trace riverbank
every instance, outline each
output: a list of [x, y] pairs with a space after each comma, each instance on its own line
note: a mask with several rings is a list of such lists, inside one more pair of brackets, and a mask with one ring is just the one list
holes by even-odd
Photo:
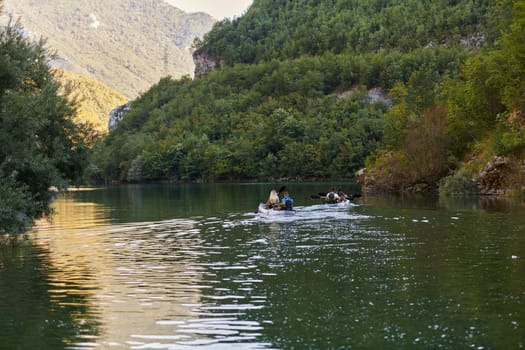
[[363, 168], [356, 172], [357, 181], [365, 193], [418, 193], [451, 195], [460, 194], [474, 194], [488, 196], [525, 196], [525, 160], [520, 157], [512, 156], [493, 156], [484, 166], [476, 165], [474, 160], [470, 160], [458, 169], [451, 171], [449, 175], [444, 177], [436, 176], [427, 180], [411, 179], [402, 172], [396, 172], [395, 168], [371, 169]]

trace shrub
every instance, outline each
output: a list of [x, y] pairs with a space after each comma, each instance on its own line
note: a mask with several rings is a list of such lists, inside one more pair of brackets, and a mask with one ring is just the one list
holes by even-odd
[[454, 174], [444, 178], [440, 181], [439, 188], [439, 194], [444, 196], [463, 195], [472, 195], [477, 193], [478, 191], [476, 183], [472, 178], [466, 169], [460, 169]]

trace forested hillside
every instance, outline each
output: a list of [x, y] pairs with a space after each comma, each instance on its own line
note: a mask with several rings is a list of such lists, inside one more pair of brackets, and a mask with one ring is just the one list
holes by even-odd
[[460, 44], [464, 46], [477, 46], [485, 41], [494, 39], [494, 30], [488, 26], [491, 16], [494, 12], [494, 0], [453, 1], [449, 0], [430, 1], [410, 0], [341, 0], [313, 1], [261, 0], [255, 2], [243, 18], [234, 21], [226, 20], [216, 23], [212, 31], [206, 34], [197, 46], [197, 54], [206, 54], [224, 65], [232, 65], [236, 63], [256, 63], [275, 59], [282, 60], [308, 56], [322, 55], [328, 52], [336, 54], [345, 53], [360, 54], [377, 52], [381, 50], [393, 50], [404, 52], [423, 47], [434, 47], [439, 45], [454, 46]]
[[[494, 55], [491, 67], [496, 70], [507, 69], [506, 76], [522, 68], [517, 57], [513, 68], [504, 68], [514, 46], [522, 50], [517, 38], [523, 1], [361, 1], [357, 0], [299, 1], [256, 0], [243, 18], [221, 21], [199, 42], [196, 56], [213, 61], [220, 68], [197, 79], [162, 80], [132, 103], [132, 109], [115, 132], [94, 150], [95, 175], [104, 179], [127, 181], [162, 180], [308, 178], [328, 179], [349, 178], [368, 160], [369, 171], [374, 172], [376, 182], [388, 190], [399, 190], [421, 182], [432, 185], [461, 165], [464, 157], [475, 149], [477, 141], [504, 119], [505, 111], [515, 110], [497, 94], [515, 79], [489, 81], [485, 59]], [[514, 131], [510, 136], [513, 152], [522, 149], [520, 138]], [[394, 104], [373, 98], [372, 89], [388, 94]], [[499, 71], [489, 76], [495, 80]]]

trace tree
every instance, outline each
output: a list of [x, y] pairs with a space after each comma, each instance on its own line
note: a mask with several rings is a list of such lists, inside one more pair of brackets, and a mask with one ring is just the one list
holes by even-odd
[[0, 233], [15, 233], [22, 232], [30, 227], [34, 219], [50, 212], [49, 205], [54, 196], [49, 190], [50, 186], [64, 187], [80, 178], [87, 163], [87, 141], [91, 131], [89, 127], [81, 126], [74, 123], [75, 107], [65, 96], [59, 94], [60, 85], [53, 79], [53, 74], [48, 64], [52, 56], [46, 49], [44, 39], [34, 43], [27, 39], [19, 22], [10, 21], [7, 26], [0, 30], [0, 142], [2, 146], [0, 150]]
[[504, 64], [500, 65], [502, 72], [498, 72], [506, 84], [503, 89], [503, 101], [508, 109], [516, 109], [521, 111], [525, 110], [525, 45], [523, 45], [523, 34], [525, 30], [525, 1], [515, 1], [513, 9], [513, 20], [509, 29], [503, 36], [502, 41], [502, 50], [498, 53], [503, 60], [499, 60]]

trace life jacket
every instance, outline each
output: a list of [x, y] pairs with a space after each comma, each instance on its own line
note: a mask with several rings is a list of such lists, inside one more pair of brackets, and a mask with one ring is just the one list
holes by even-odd
[[326, 197], [326, 202], [329, 203], [337, 203], [337, 197], [335, 193], [333, 192], [329, 192]]
[[283, 203], [286, 205], [283, 208], [283, 210], [293, 210], [293, 200], [291, 198], [287, 197], [283, 198]]

